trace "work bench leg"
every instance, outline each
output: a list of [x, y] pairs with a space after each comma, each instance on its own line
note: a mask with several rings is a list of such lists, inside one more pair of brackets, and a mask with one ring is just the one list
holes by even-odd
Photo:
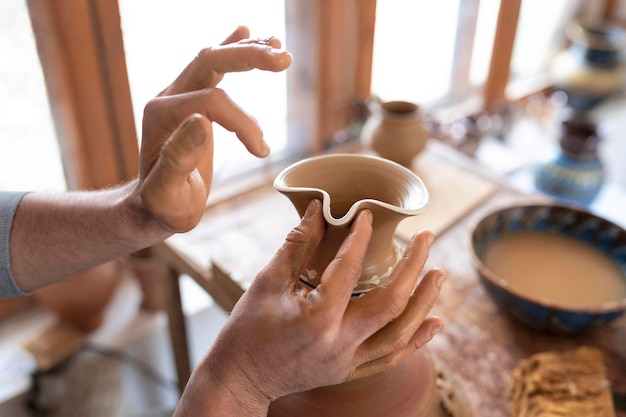
[[185, 317], [183, 313], [179, 282], [180, 275], [175, 270], [170, 270], [168, 279], [166, 279], [167, 291], [167, 304], [168, 324], [177, 374], [178, 385], [181, 395], [191, 375], [191, 369]]

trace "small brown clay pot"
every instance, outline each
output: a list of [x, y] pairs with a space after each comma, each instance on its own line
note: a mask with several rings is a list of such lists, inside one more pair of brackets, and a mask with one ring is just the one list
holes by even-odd
[[73, 325], [84, 332], [90, 332], [98, 328], [103, 323], [105, 310], [120, 280], [119, 265], [117, 261], [113, 261], [98, 266], [68, 278], [60, 282], [40, 289], [34, 292], [33, 297], [36, 303], [43, 308], [57, 314], [59, 318]]

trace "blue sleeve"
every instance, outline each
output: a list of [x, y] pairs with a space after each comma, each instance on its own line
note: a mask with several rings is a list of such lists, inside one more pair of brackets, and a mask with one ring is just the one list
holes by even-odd
[[10, 262], [9, 239], [14, 215], [19, 204], [26, 193], [22, 192], [0, 192], [0, 298], [7, 298], [27, 295], [27, 293], [18, 288], [11, 273]]

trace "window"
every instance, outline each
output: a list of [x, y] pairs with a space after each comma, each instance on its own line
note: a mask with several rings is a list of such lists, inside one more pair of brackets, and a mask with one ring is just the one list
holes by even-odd
[[[377, 1], [377, 9], [372, 84], [372, 92], [385, 100], [399, 99], [412, 101], [428, 106], [449, 105], [479, 93], [487, 80], [488, 76], [500, 5], [500, 0], [443, 0], [436, 2], [417, 2], [409, 0]], [[556, 0], [547, 2], [542, 0], [522, 0], [511, 64], [511, 82], [544, 76], [551, 57], [563, 44], [563, 32], [565, 24], [572, 19], [582, 6], [583, 1]]]
[[26, 6], [24, 0], [0, 2], [0, 53], [3, 57], [0, 69], [0, 101], [2, 105], [2, 111], [0, 115], [0, 190], [35, 190], [39, 191], [64, 190], [66, 186], [57, 139], [49, 108], [45, 85]]
[[431, 2], [417, 2], [413, 0], [398, 0], [382, 1], [377, 1], [373, 67], [372, 71], [372, 92], [384, 100], [406, 100], [420, 103], [431, 102], [441, 98], [449, 93], [450, 81], [452, 77], [457, 18], [460, 0], [443, 0]]
[[532, 77], [545, 72], [552, 58], [564, 45], [564, 33], [566, 24], [573, 19], [581, 6], [581, 1], [559, 0], [544, 1], [540, 0], [524, 0], [522, 4], [515, 45], [511, 65], [511, 71], [514, 78]]
[[[285, 43], [285, 13], [284, 0], [255, 1], [251, 0], [212, 1], [182, 0], [175, 2], [167, 0], [120, 0], [120, 8], [130, 85], [137, 127], [137, 131], [141, 133], [141, 119], [145, 103], [156, 95], [172, 81], [202, 48], [220, 44], [240, 23], [248, 26], [253, 37], [277, 36]], [[254, 70], [246, 74], [228, 73], [219, 86], [224, 89], [235, 102], [258, 119], [272, 151], [272, 159], [285, 151], [287, 144], [287, 94], [286, 73], [272, 73]], [[215, 154], [214, 178], [216, 182], [259, 167], [268, 162], [249, 155], [234, 134], [214, 124]]]
[[[139, 133], [144, 104], [174, 79], [201, 48], [218, 43], [239, 24], [248, 24], [254, 36], [277, 36], [284, 40], [287, 48], [295, 52], [296, 67], [279, 74], [256, 71], [246, 74], [229, 74], [221, 85], [242, 107], [257, 117], [273, 150], [270, 160], [259, 160], [247, 154], [234, 135], [216, 126], [215, 180], [219, 181], [266, 166], [288, 153], [298, 155], [323, 149], [337, 131], [347, 127], [354, 102], [366, 98], [370, 91], [384, 99], [404, 99], [417, 102], [427, 108], [440, 108], [485, 95], [494, 72], [490, 66], [494, 41], [498, 40], [500, 3], [508, 10], [521, 4], [519, 22], [506, 21], [517, 29], [510, 70], [511, 81], [531, 79], [543, 74], [550, 57], [563, 42], [562, 28], [565, 22], [578, 13], [608, 16], [612, 7], [589, 0], [565, 1], [520, 0], [516, 1], [480, 0], [441, 0], [437, 2], [417, 2], [410, 0], [358, 0], [335, 2], [311, 2], [303, 0], [236, 0], [225, 2], [213, 0], [119, 0], [127, 64], [123, 69], [114, 66], [116, 82], [129, 76], [135, 122]], [[112, 2], [48, 2], [44, 0], [30, 0], [29, 5], [48, 19], [65, 47], [88, 36], [97, 38], [105, 28], [119, 37], [118, 21]], [[94, 48], [89, 60], [83, 59], [79, 48], [73, 48], [62, 64], [68, 66], [70, 74], [95, 74], [94, 67], [106, 78], [111, 60], [107, 55], [101, 63], [102, 49]], [[48, 144], [29, 145], [26, 162], [55, 159], [55, 174], [37, 174], [43, 181], [63, 177], [54, 139]], [[94, 131], [86, 135], [84, 127], [97, 118], [81, 110], [93, 100], [82, 96], [67, 119], [83, 122], [72, 143], [94, 141]], [[48, 107], [41, 88], [40, 103], [26, 106], [38, 115], [38, 123], [28, 123], [28, 129], [50, 126], [49, 131], [32, 136], [54, 138]], [[2, 5], [3, 30], [29, 29], [25, 8], [18, 19], [8, 12], [23, 2], [4, 1]], [[90, 167], [102, 159], [95, 146], [84, 153], [75, 152], [66, 159], [65, 171], [71, 174], [79, 169], [67, 166], [67, 161], [87, 159], [84, 165]], [[125, 96], [115, 90], [116, 100], [102, 100], [101, 112], [131, 113], [124, 107]], [[75, 12], [81, 12], [79, 21], [93, 19], [93, 7], [100, 8], [102, 20], [65, 30]], [[29, 70], [39, 69], [32, 40], [19, 51], [30, 54]], [[135, 134], [126, 130], [124, 135], [113, 133], [97, 143], [114, 142], [116, 137], [132, 138], [122, 142], [134, 146]], [[1, 91], [4, 101], [15, 102], [15, 115], [3, 115], [2, 120], [18, 119], [27, 113], [17, 110], [20, 103], [5, 97], [9, 90]], [[25, 74], [23, 68], [3, 66], [3, 71], [21, 77]], [[499, 71], [505, 75], [497, 90], [509, 79], [507, 58]], [[0, 46], [4, 48], [17, 46], [13, 32]], [[113, 163], [105, 162], [95, 171], [104, 173]], [[4, 144], [1, 158], [18, 151], [7, 148]], [[136, 157], [129, 151], [124, 163], [133, 164]], [[35, 177], [30, 172], [13, 176], [19, 179]], [[84, 84], [77, 84], [73, 92], [85, 92]], [[116, 183], [106, 178], [92, 184]], [[40, 40], [44, 45], [52, 41], [44, 36]], [[31, 85], [13, 81], [6, 85]], [[11, 57], [15, 48], [4, 53]], [[29, 170], [28, 165], [13, 168]], [[22, 65], [11, 60], [10, 65]]]

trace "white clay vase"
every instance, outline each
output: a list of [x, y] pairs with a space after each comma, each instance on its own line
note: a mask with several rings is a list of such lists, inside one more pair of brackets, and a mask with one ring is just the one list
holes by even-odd
[[[311, 199], [320, 199], [323, 203], [323, 212], [327, 225], [324, 237], [301, 279], [306, 284], [313, 287], [318, 285], [320, 275], [335, 255], [341, 243], [347, 235], [352, 222], [359, 211], [369, 209], [373, 214], [373, 232], [368, 250], [365, 256], [362, 275], [354, 291], [354, 295], [360, 295], [386, 282], [401, 253], [394, 240], [395, 229], [402, 219], [426, 211], [429, 195], [421, 179], [408, 169], [394, 162], [377, 156], [350, 154], [331, 154], [302, 160], [283, 170], [274, 181], [275, 188], [289, 198], [302, 217]], [[422, 348], [391, 369], [376, 375], [284, 397], [272, 402], [268, 417], [354, 417], [379, 417], [383, 416], [406, 417], [425, 417], [435, 415], [433, 411], [439, 407], [436, 380], [437, 373], [429, 352]]]

